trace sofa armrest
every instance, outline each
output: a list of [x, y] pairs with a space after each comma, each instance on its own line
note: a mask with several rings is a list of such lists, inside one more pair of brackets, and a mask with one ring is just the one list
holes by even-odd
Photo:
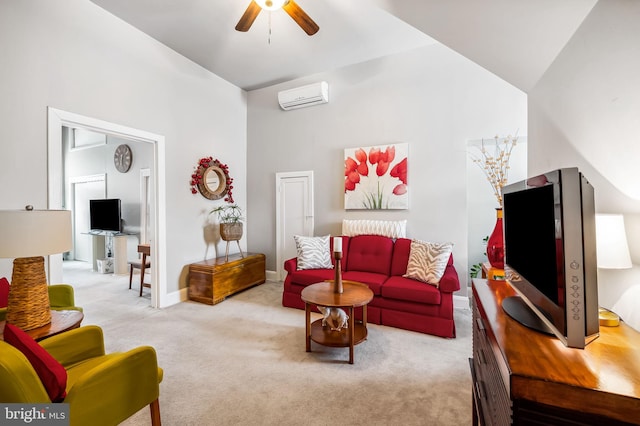
[[295, 272], [297, 269], [297, 258], [293, 258], [286, 260], [284, 263], [284, 269], [289, 273]]
[[439, 284], [439, 290], [444, 293], [452, 293], [460, 289], [460, 284], [458, 275], [456, 270], [453, 264], [448, 264], [442, 277]]
[[73, 383], [64, 402], [70, 404], [72, 410], [70, 414], [77, 424], [87, 424], [94, 423], [96, 419], [100, 419], [100, 423], [107, 424], [118, 424], [159, 397], [159, 384], [162, 379], [162, 370], [158, 367], [156, 352], [151, 346], [142, 346], [124, 353], [114, 354], [105, 361], [86, 372]]
[[36, 372], [29, 361], [21, 351], [0, 339], [0, 401], [3, 403], [51, 403], [48, 394]]
[[97, 326], [83, 326], [48, 338], [38, 343], [66, 368], [72, 365], [90, 358], [104, 355], [105, 353], [103, 334], [101, 328]]

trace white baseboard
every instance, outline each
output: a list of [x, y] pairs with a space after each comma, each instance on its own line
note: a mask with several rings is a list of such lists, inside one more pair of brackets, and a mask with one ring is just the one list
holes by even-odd
[[269, 281], [280, 281], [277, 279], [277, 275], [276, 271], [271, 271], [267, 270], [266, 273], [266, 280]]
[[187, 300], [188, 298], [187, 288], [182, 288], [182, 289], [167, 294], [165, 300], [165, 305], [159, 308], [165, 308], [179, 303]]
[[[179, 290], [170, 293], [166, 296], [164, 305], [159, 308], [165, 308], [188, 300], [188, 288], [183, 288]], [[276, 278], [277, 275], [275, 271], [266, 271], [266, 281], [278, 281]]]
[[465, 296], [461, 296], [455, 295], [453, 297], [454, 309], [460, 309], [469, 310], [470, 308], [469, 302], [469, 298]]
[[[166, 307], [175, 304], [179, 303], [188, 299], [187, 293], [187, 289], [185, 288], [178, 291], [168, 294], [166, 299], [167, 303]], [[456, 295], [453, 296], [454, 309], [462, 309], [469, 310], [470, 308], [469, 301], [468, 297]], [[266, 281], [277, 282], [278, 280], [276, 271], [266, 270]]]

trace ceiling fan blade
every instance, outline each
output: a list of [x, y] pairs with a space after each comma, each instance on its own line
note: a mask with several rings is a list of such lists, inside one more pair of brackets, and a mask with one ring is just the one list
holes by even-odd
[[293, 0], [289, 0], [283, 7], [285, 11], [309, 36], [313, 35], [319, 31], [319, 27]]
[[238, 31], [244, 32], [248, 31], [258, 15], [262, 9], [256, 2], [252, 0], [244, 13], [237, 24], [235, 28]]

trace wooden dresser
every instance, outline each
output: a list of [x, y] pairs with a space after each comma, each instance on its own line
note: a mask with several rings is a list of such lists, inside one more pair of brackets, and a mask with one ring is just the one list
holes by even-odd
[[222, 257], [195, 263], [189, 265], [188, 294], [189, 299], [208, 304], [216, 304], [222, 301], [227, 297], [247, 288], [266, 282], [265, 254], [246, 253], [243, 258], [238, 254], [230, 255], [227, 261]]
[[600, 327], [600, 336], [583, 350], [565, 347], [558, 339], [526, 328], [509, 317], [501, 308], [501, 300], [516, 294], [507, 282], [473, 279], [473, 357], [470, 361], [473, 384], [473, 400], [474, 424], [493, 425], [617, 425], [640, 424], [640, 334], [623, 323], [618, 327]]

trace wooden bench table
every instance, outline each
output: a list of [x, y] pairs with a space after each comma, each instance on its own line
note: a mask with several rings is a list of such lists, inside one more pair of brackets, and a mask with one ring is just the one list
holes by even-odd
[[188, 295], [190, 300], [213, 305], [223, 301], [227, 297], [252, 286], [264, 283], [266, 279], [265, 254], [246, 253], [243, 258], [240, 254], [230, 255], [227, 262], [223, 256], [215, 259], [210, 259], [195, 263], [189, 264]]

